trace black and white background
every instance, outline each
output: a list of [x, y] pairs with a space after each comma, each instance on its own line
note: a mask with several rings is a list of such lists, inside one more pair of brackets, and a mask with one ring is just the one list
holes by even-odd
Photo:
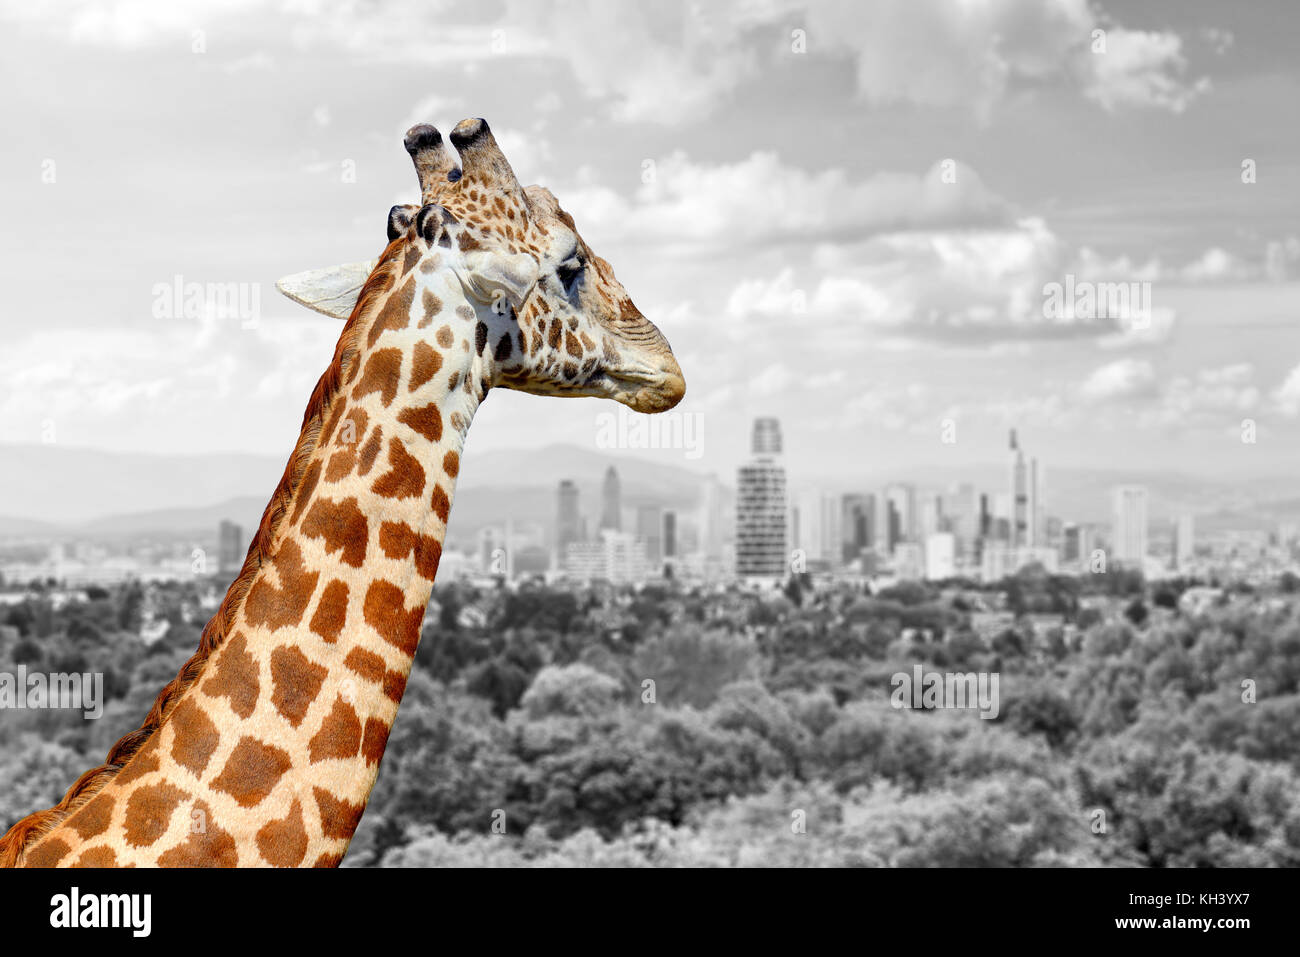
[[[1300, 864], [1300, 495], [1295, 484], [1300, 423], [1300, 143], [1296, 8], [1288, 4], [1055, 0], [844, 2], [158, 2], [0, 3], [4, 303], [0, 325], [0, 667], [103, 674], [103, 713], [0, 710], [0, 829], [49, 804], [140, 718], [198, 641], [292, 448], [308, 393], [330, 358], [340, 327], [277, 296], [275, 279], [301, 269], [376, 255], [388, 207], [417, 197], [401, 134], [412, 124], [486, 116], [522, 182], [548, 185], [674, 349], [689, 387], [682, 404], [652, 421], [605, 403], [493, 392], [473, 427], [415, 672], [348, 866], [969, 866], [1282, 867]], [[762, 461], [784, 480], [777, 574], [744, 575], [744, 481], [757, 419], [780, 431], [780, 453]], [[967, 708], [895, 708], [894, 677], [917, 669], [998, 676], [996, 717]]]

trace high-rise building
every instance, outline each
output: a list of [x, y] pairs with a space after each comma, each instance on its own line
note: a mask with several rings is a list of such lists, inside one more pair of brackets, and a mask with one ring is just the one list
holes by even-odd
[[556, 534], [557, 565], [562, 565], [568, 550], [569, 545], [583, 541], [584, 537], [579, 509], [579, 493], [575, 482], [566, 479], [559, 483], [558, 492]]
[[621, 494], [619, 477], [616, 469], [612, 465], [606, 469], [602, 487], [602, 508], [600, 522], [598, 527], [600, 531], [621, 531]]
[[841, 557], [847, 561], [852, 561], [869, 549], [875, 547], [877, 538], [876, 496], [868, 493], [854, 493], [844, 495], [841, 500], [840, 540], [841, 544]]
[[666, 510], [663, 515], [663, 558], [674, 558], [678, 555], [677, 532], [677, 512], [672, 510]]
[[894, 549], [892, 555], [892, 563], [894, 574], [899, 580], [919, 580], [925, 576], [925, 549], [921, 543], [911, 542], [900, 542]]
[[724, 506], [724, 489], [716, 475], [710, 474], [704, 484], [699, 512], [699, 548], [706, 559], [716, 559], [722, 555], [724, 543], [727, 511]]
[[240, 525], [228, 520], [220, 520], [218, 528], [218, 571], [224, 575], [233, 575], [238, 573], [242, 567], [248, 543], [244, 540], [243, 531]]
[[1011, 429], [1009, 443], [1010, 458], [1009, 479], [1010, 510], [1009, 515], [1009, 542], [1012, 547], [1041, 547], [1047, 544], [1044, 504], [1045, 470], [1036, 458], [1026, 458], [1019, 444], [1016, 431]]
[[1068, 522], [1063, 525], [1062, 532], [1062, 560], [1068, 563], [1076, 563], [1087, 560], [1089, 553], [1087, 542], [1087, 528], [1073, 522]]
[[917, 523], [916, 491], [913, 486], [905, 484], [894, 484], [886, 487], [884, 497], [888, 507], [886, 513], [888, 517], [887, 531], [890, 537], [889, 546], [890, 550], [900, 541], [917, 541]]
[[930, 580], [945, 580], [953, 577], [956, 572], [956, 538], [950, 531], [930, 534], [925, 541], [925, 577]]
[[787, 569], [787, 495], [785, 468], [780, 463], [781, 439], [778, 420], [771, 418], [755, 419], [752, 437], [752, 460], [738, 469], [736, 513], [736, 573], [742, 577], [774, 578], [784, 576]]
[[936, 493], [926, 493], [917, 497], [917, 506], [916, 535], [919, 541], [925, 542], [930, 536], [946, 530], [945, 526], [944, 505], [942, 497]]
[[822, 569], [837, 567], [843, 561], [846, 550], [842, 498], [813, 488], [799, 495], [791, 512], [791, 547], [802, 551], [809, 562], [815, 563]]
[[956, 541], [957, 556], [967, 559], [973, 559], [976, 551], [976, 543], [983, 534], [982, 512], [984, 497], [979, 494], [971, 483], [960, 483], [952, 486], [943, 501], [944, 515], [948, 530], [952, 532]]
[[580, 580], [601, 580], [616, 584], [626, 584], [644, 581], [651, 574], [651, 567], [646, 557], [644, 543], [630, 533], [607, 530], [600, 532], [600, 541], [572, 543], [568, 548], [563, 567], [566, 573]]
[[1115, 487], [1113, 494], [1112, 557], [1118, 562], [1127, 563], [1140, 568], [1146, 557], [1148, 548], [1148, 495], [1146, 486], [1130, 485]]
[[663, 540], [664, 511], [661, 506], [651, 505], [637, 507], [636, 516], [636, 538], [644, 543], [646, 559], [654, 567], [658, 567], [664, 555]]
[[1183, 571], [1188, 569], [1191, 565], [1194, 554], [1194, 516], [1189, 513], [1182, 513], [1177, 520], [1175, 530], [1174, 557], [1174, 566], [1175, 570]]

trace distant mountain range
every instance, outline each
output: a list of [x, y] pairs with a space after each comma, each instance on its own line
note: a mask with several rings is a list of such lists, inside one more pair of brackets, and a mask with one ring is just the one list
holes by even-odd
[[[220, 519], [231, 519], [249, 529], [255, 526], [284, 468], [286, 457], [244, 454], [167, 455], [111, 452], [54, 445], [0, 445], [0, 538], [211, 535]], [[607, 453], [577, 446], [556, 445], [530, 450], [486, 450], [465, 456], [448, 533], [452, 541], [464, 541], [481, 527], [507, 520], [551, 524], [555, 519], [557, 483], [570, 478], [578, 485], [582, 510], [591, 517], [598, 511], [601, 481], [608, 465], [618, 468], [626, 507], [652, 502], [685, 511], [698, 507], [710, 476], [678, 465], [660, 463], [625, 452]], [[1190, 511], [1203, 531], [1270, 528], [1283, 521], [1300, 521], [1300, 479], [1282, 478], [1240, 482], [1201, 479], [1180, 473], [1123, 473], [1114, 470], [1061, 468], [1046, 472], [1048, 512], [1073, 521], [1108, 522], [1111, 490], [1118, 483], [1137, 483], [1149, 486], [1151, 518], [1157, 522]], [[1006, 469], [992, 466], [925, 468], [826, 484], [829, 490], [877, 490], [887, 481], [906, 481], [940, 491], [962, 480], [990, 493], [1003, 489]], [[790, 481], [795, 494], [808, 485], [796, 475]], [[722, 475], [724, 487], [733, 485], [733, 475]]]
[[[221, 519], [233, 520], [248, 530], [255, 527], [285, 466], [286, 458], [252, 455], [165, 456], [36, 445], [0, 445], [0, 538], [35, 537], [117, 537], [147, 535], [211, 534]], [[688, 469], [616, 453], [609, 454], [573, 446], [556, 446], [524, 451], [483, 451], [467, 457], [458, 482], [448, 537], [472, 536], [480, 527], [508, 519], [552, 523], [556, 508], [556, 487], [563, 478], [576, 482], [584, 510], [595, 512], [605, 471], [611, 465], [618, 468], [625, 506], [654, 503], [681, 510], [697, 507], [709, 477]]]

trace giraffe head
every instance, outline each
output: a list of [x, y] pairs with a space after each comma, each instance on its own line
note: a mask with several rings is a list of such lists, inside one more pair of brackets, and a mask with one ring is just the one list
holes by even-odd
[[[686, 390], [682, 373], [665, 337], [636, 307], [606, 261], [594, 253], [579, 234], [573, 219], [544, 186], [521, 187], [485, 120], [468, 118], [455, 127], [446, 141], [433, 126], [419, 125], [407, 132], [405, 146], [415, 165], [421, 188], [421, 205], [395, 206], [389, 213], [388, 238], [411, 254], [426, 257], [455, 272], [469, 297], [479, 304], [490, 360], [485, 364], [490, 385], [543, 395], [607, 397], [641, 412], [662, 412], [676, 405]], [[282, 279], [280, 288], [293, 298], [328, 314], [346, 316], [373, 264], [359, 264]], [[333, 276], [322, 289], [321, 275]]]

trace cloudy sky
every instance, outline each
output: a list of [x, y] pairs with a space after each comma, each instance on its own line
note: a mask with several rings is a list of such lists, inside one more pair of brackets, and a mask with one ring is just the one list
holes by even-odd
[[[743, 455], [752, 416], [779, 414], [795, 474], [826, 477], [999, 460], [1011, 425], [1048, 464], [1267, 476], [1295, 466], [1300, 425], [1300, 123], [1300, 72], [1294, 61], [1300, 13], [1284, 2], [1089, 4], [1081, 0], [754, 0], [726, 3], [172, 2], [76, 1], [0, 4], [0, 76], [5, 90], [0, 175], [8, 301], [0, 316], [0, 443], [41, 441], [128, 450], [289, 452], [310, 388], [328, 360], [340, 327], [277, 297], [273, 281], [291, 271], [374, 256], [382, 247], [387, 209], [418, 194], [400, 136], [413, 123], [488, 117], [522, 181], [547, 184], [677, 351], [689, 385], [680, 413], [699, 416], [706, 456], [682, 464], [728, 473]], [[470, 449], [593, 441], [602, 403], [494, 393], [477, 418]], [[157, 285], [237, 281], [260, 293], [258, 321], [158, 314]], [[1116, 317], [1048, 308], [1045, 286], [1135, 282], [1150, 310]], [[1254, 421], [1258, 442], [1242, 443], [1242, 420]]]

